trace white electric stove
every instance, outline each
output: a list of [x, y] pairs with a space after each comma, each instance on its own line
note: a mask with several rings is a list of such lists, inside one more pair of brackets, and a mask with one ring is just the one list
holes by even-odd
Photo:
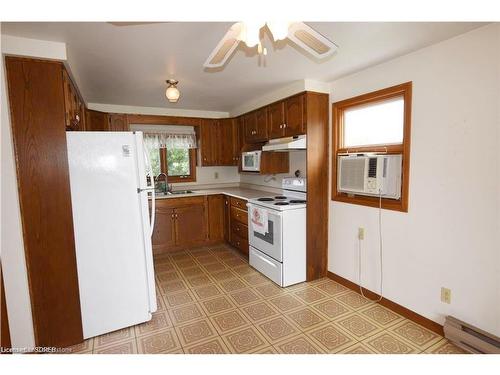
[[[265, 196], [249, 200], [248, 204], [249, 226], [249, 261], [250, 265], [280, 286], [284, 287], [306, 281], [306, 203], [307, 199], [305, 178], [284, 178], [282, 185], [282, 194]], [[264, 234], [254, 230], [252, 221], [253, 215], [262, 216], [263, 213], [267, 215], [267, 230]]]

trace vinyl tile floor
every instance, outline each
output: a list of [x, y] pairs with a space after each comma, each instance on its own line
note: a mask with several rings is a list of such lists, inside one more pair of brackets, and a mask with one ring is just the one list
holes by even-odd
[[389, 353], [393, 354], [416, 353], [465, 353], [442, 337], [378, 304], [367, 300], [357, 293], [327, 278], [281, 288], [249, 266], [248, 261], [230, 246], [218, 245], [155, 256], [155, 265], [158, 310], [154, 313], [151, 321], [93, 338], [70, 348], [71, 353], [100, 354], [164, 353], [169, 354], [278, 353], [293, 354], [340, 353]]

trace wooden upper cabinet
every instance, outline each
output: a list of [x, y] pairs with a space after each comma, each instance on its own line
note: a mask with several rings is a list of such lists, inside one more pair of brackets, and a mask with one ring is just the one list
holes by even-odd
[[268, 139], [267, 107], [259, 109], [256, 113], [256, 133], [253, 138], [254, 142], [263, 142], [268, 140]]
[[179, 207], [175, 209], [175, 228], [176, 246], [184, 246], [202, 243], [207, 240], [207, 219], [206, 215], [205, 204], [193, 204], [189, 206]]
[[292, 136], [304, 134], [306, 133], [306, 113], [305, 94], [295, 96], [291, 97], [285, 100], [285, 106], [286, 116], [284, 136]]
[[109, 130], [112, 131], [129, 131], [129, 127], [127, 119], [127, 115], [123, 114], [108, 114], [108, 122]]
[[233, 123], [236, 121], [233, 119], [223, 119], [219, 121], [219, 137], [214, 141], [218, 147], [218, 151], [219, 159], [217, 165], [228, 166], [234, 165], [233, 140]]
[[238, 119], [233, 119], [232, 124], [232, 165], [237, 166], [239, 165], [239, 163], [241, 156], [241, 151], [242, 143], [241, 139], [242, 137], [240, 129], [241, 129], [240, 124], [240, 120]]
[[244, 115], [243, 119], [244, 125], [244, 135], [245, 143], [250, 143], [254, 142], [254, 137], [256, 133], [257, 126], [257, 122], [256, 111], [254, 111]]
[[281, 100], [280, 102], [274, 103], [268, 106], [268, 111], [267, 109], [268, 117], [268, 122], [269, 138], [273, 139], [274, 138], [279, 138], [284, 136], [285, 130], [285, 102]]
[[108, 116], [106, 113], [92, 110], [86, 110], [86, 131], [108, 131], [109, 126], [108, 123]]
[[201, 162], [202, 166], [213, 166], [217, 165], [219, 157], [217, 147], [219, 129], [219, 124], [218, 120], [210, 119], [203, 119], [201, 123], [200, 136]]
[[63, 79], [64, 107], [65, 105], [65, 124], [66, 130], [85, 130], [84, 111], [84, 104], [75, 86], [71, 80], [67, 71], [63, 67], [62, 71]]
[[268, 137], [267, 110], [267, 107], [265, 107], [245, 115], [245, 143], [254, 143], [263, 142], [267, 141]]

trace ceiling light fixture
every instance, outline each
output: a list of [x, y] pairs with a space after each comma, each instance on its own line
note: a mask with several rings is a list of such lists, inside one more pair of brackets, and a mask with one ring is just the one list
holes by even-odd
[[172, 103], [176, 103], [178, 100], [180, 96], [180, 92], [176, 86], [179, 82], [179, 81], [171, 79], [170, 79], [165, 82], [169, 85], [168, 86], [165, 93], [167, 100]]

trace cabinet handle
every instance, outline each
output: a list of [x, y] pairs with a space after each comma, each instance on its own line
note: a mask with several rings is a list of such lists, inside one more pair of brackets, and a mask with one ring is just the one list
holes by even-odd
[[285, 124], [287, 123], [283, 124], [283, 128], [286, 128], [287, 125]]

